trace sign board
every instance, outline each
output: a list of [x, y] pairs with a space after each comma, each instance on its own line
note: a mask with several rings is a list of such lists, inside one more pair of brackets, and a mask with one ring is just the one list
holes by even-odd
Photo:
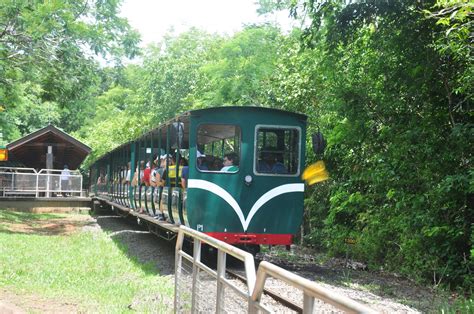
[[5, 148], [0, 148], [0, 161], [7, 161], [8, 159], [8, 150]]
[[357, 242], [357, 240], [352, 238], [346, 238], [345, 241], [346, 244], [356, 244]]

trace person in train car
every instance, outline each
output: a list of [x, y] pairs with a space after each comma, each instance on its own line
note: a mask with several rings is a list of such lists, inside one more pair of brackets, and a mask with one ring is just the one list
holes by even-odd
[[138, 186], [139, 182], [139, 166], [138, 164], [134, 172], [133, 178], [131, 182], [131, 185], [134, 187]]
[[[159, 195], [161, 188], [165, 185], [166, 181], [165, 180], [164, 175], [166, 168], [166, 163], [168, 159], [168, 166], [170, 167], [173, 163], [173, 161], [169, 154], [165, 154], [158, 157], [157, 156], [156, 162], [160, 164], [159, 165], [152, 174], [151, 178], [154, 180], [155, 184], [154, 186], [159, 187], [156, 191], [157, 196], [156, 194], [155, 200], [158, 204], [159, 200]], [[166, 221], [166, 216], [164, 212], [164, 208], [160, 208], [160, 212], [154, 217], [156, 218], [160, 221]]]
[[153, 161], [151, 166], [150, 179], [150, 186], [155, 187], [160, 186], [161, 178], [161, 176], [157, 174], [160, 171], [161, 167], [160, 160], [160, 156], [157, 156]]
[[150, 182], [151, 166], [152, 161], [148, 161], [145, 166], [145, 168], [143, 171], [142, 184], [144, 184], [146, 186], [150, 186]]
[[287, 174], [288, 172], [287, 168], [286, 168], [282, 162], [283, 158], [283, 155], [280, 153], [275, 153], [274, 152], [273, 157], [274, 162], [272, 166], [271, 172], [277, 174]]
[[[169, 187], [176, 187], [179, 182], [181, 187], [182, 183], [181, 181], [182, 173], [184, 165], [181, 161], [178, 172], [178, 176], [176, 173], [177, 172], [176, 159], [176, 155], [174, 154], [172, 155], [165, 155], [165, 159], [163, 165], [163, 173], [161, 177], [162, 186], [166, 185], [167, 179], [169, 175]], [[163, 221], [167, 219], [167, 218], [163, 211], [157, 216], [158, 220]], [[168, 169], [166, 169], [166, 158], [168, 158]], [[180, 156], [179, 160], [186, 160]], [[186, 163], [187, 165], [187, 160]]]
[[225, 154], [223, 160], [223, 166], [220, 171], [223, 172], [237, 172], [239, 169], [239, 159], [238, 155], [234, 152], [230, 152], [230, 153]]
[[267, 151], [264, 151], [260, 153], [260, 158], [257, 165], [258, 167], [258, 172], [265, 173], [270, 173], [272, 168], [271, 161], [272, 160], [271, 155], [272, 154]]
[[285, 174], [287, 173], [287, 169], [281, 161], [282, 158], [279, 158], [278, 154], [271, 151], [273, 148], [264, 148], [260, 155], [262, 156], [258, 162], [258, 171], [262, 173]]
[[157, 164], [156, 170], [153, 176], [156, 183], [155, 187], [156, 186], [161, 186], [161, 187], [165, 185], [165, 180], [163, 179], [163, 175], [166, 169], [166, 161], [168, 158], [168, 162], [169, 166], [171, 166], [173, 161], [170, 157], [170, 155], [164, 154], [159, 157], [159, 160], [157, 156], [156, 162]]
[[[176, 186], [176, 155], [172, 155], [168, 163], [168, 172], [166, 168], [166, 162], [163, 173], [162, 178], [163, 181], [166, 182], [166, 178], [169, 176], [170, 186], [172, 187]], [[183, 168], [184, 167], [180, 166], [178, 171], [178, 182], [182, 176], [182, 172]], [[184, 158], [180, 156], [180, 160]]]
[[100, 173], [97, 180], [97, 186], [102, 186], [106, 184], [106, 176], [103, 171], [100, 171]]
[[128, 162], [126, 166], [124, 166], [122, 173], [123, 184], [124, 184], [128, 185], [131, 181], [131, 172], [130, 170], [131, 162]]
[[180, 159], [180, 167], [182, 167], [181, 176], [181, 187], [184, 189], [188, 188], [187, 187], [187, 181], [189, 177], [189, 167], [188, 162], [185, 158], [181, 158], [183, 159]]
[[212, 161], [211, 165], [210, 170], [216, 171], [220, 171], [224, 166], [223, 161], [222, 159], [218, 157], [212, 156]]
[[198, 169], [203, 170], [209, 170], [206, 161], [206, 155], [201, 153], [198, 149], [197, 152], [197, 165]]
[[143, 181], [144, 172], [145, 166], [145, 161], [143, 160], [141, 160], [139, 166], [140, 164], [139, 169], [140, 169], [139, 178], [140, 185], [142, 185]]

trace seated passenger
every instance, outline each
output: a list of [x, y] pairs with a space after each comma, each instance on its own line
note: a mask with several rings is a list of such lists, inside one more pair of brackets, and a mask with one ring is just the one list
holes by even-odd
[[[165, 161], [163, 174], [162, 176], [162, 180], [164, 180], [165, 185], [167, 177], [169, 177], [170, 186], [172, 187], [176, 186], [176, 182], [180, 183], [180, 178], [182, 177], [182, 173], [183, 167], [181, 162], [180, 161], [179, 170], [177, 174], [176, 167], [177, 169], [176, 163], [176, 159], [177, 161], [176, 155], [172, 155], [168, 162], [168, 169], [166, 169], [166, 161]], [[182, 158], [183, 157], [179, 158], [181, 160]]]
[[271, 173], [280, 174], [287, 174], [288, 172], [285, 166], [281, 162], [277, 161], [273, 164], [271, 171]]
[[197, 168], [201, 170], [209, 170], [209, 169], [206, 162], [205, 157], [206, 159], [206, 155], [201, 153], [198, 149], [197, 152]]
[[286, 168], [282, 162], [279, 160], [283, 158], [278, 158], [276, 153], [265, 151], [261, 153], [261, 158], [258, 162], [257, 167], [257, 171], [261, 173], [282, 174], [287, 174], [288, 172]]
[[185, 158], [181, 158], [180, 161], [180, 167], [182, 167], [181, 174], [181, 186], [183, 189], [187, 188], [187, 181], [189, 177], [189, 166], [187, 161]]
[[142, 183], [146, 186], [150, 186], [150, 180], [151, 168], [151, 164], [154, 162], [152, 161], [148, 161], [144, 170], [143, 173]]
[[159, 156], [153, 160], [151, 165], [150, 168], [150, 176], [149, 183], [151, 187], [155, 187], [159, 186], [160, 182], [160, 177], [158, 176], [157, 175], [160, 169], [160, 161]]
[[211, 163], [210, 162], [211, 166], [209, 170], [215, 171], [219, 171], [224, 167], [223, 160], [218, 157], [216, 157], [212, 156], [211, 158], [212, 162]]
[[[160, 195], [162, 187], [166, 185], [166, 164], [168, 159], [168, 166], [169, 168], [173, 167], [173, 160], [169, 154], [163, 154], [165, 155], [158, 156], [156, 160], [156, 164], [160, 163], [152, 177], [156, 183], [155, 186], [158, 187], [157, 191], [157, 195], [155, 199], [155, 203], [159, 204], [160, 200]], [[159, 209], [159, 213], [154, 217], [161, 221], [166, 221], [167, 219], [164, 208], [158, 205]]]
[[257, 167], [257, 171], [261, 173], [270, 173], [272, 169], [272, 158], [271, 153], [267, 152], [261, 152], [260, 155], [260, 159], [258, 160]]
[[237, 154], [233, 152], [229, 153], [224, 155], [223, 163], [224, 167], [219, 171], [223, 172], [237, 172], [239, 169], [238, 164], [239, 166], [239, 159]]

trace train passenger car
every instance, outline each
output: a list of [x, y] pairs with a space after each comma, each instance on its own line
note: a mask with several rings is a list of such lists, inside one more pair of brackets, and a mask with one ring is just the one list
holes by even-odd
[[[184, 224], [231, 244], [240, 245], [289, 245], [298, 231], [303, 217], [304, 184], [300, 179], [305, 159], [306, 115], [260, 107], [219, 107], [186, 112], [133, 141], [125, 144], [100, 158], [91, 168], [91, 180], [94, 184], [92, 190], [101, 198], [111, 203], [139, 211], [143, 210], [152, 216], [164, 212], [170, 222], [177, 225]], [[164, 187], [150, 187], [139, 182], [145, 171], [144, 165], [162, 157], [167, 174]]]

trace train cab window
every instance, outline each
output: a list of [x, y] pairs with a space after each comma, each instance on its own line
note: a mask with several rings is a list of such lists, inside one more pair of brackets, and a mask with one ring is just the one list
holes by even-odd
[[284, 127], [277, 127], [257, 126], [256, 130], [255, 153], [254, 171], [258, 174], [277, 175], [299, 175], [300, 138], [300, 128]]
[[239, 126], [224, 124], [203, 124], [198, 127], [197, 136], [197, 150], [198, 148], [196, 164], [198, 170], [202, 172], [231, 173], [238, 172], [240, 161], [241, 131]]

